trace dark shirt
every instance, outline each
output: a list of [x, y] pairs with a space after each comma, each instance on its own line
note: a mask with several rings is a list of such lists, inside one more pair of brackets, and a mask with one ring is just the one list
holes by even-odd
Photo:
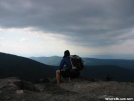
[[74, 72], [77, 73], [79, 72], [71, 69], [69, 68], [71, 68], [71, 64], [70, 57], [64, 57], [61, 61], [59, 68], [59, 70], [63, 69], [64, 65], [66, 65], [66, 69], [70, 69], [70, 72]]
[[66, 65], [66, 69], [69, 69], [71, 65], [70, 58], [71, 57], [64, 57], [61, 61], [60, 63], [59, 70], [63, 69], [64, 65]]

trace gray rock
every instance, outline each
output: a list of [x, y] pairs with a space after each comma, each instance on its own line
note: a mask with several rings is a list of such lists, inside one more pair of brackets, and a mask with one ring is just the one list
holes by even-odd
[[23, 94], [25, 92], [22, 90], [16, 90], [15, 93], [18, 94]]
[[71, 82], [69, 82], [65, 81], [58, 85], [58, 84], [53, 83], [54, 79], [55, 78], [52, 78], [52, 82], [46, 83], [37, 83], [35, 84], [31, 82], [25, 81], [20, 80], [16, 78], [8, 78], [4, 79], [0, 79], [0, 101], [105, 101], [105, 98], [115, 98], [117, 97], [122, 98], [126, 98], [126, 97], [130, 98], [134, 98], [134, 83], [126, 82], [119, 82], [111, 81], [107, 82], [95, 79], [95, 80], [84, 78], [72, 79]]
[[24, 90], [36, 91], [40, 91], [40, 90], [36, 88], [34, 84], [32, 82], [24, 81], [17, 81], [13, 83], [21, 89], [23, 90], [26, 89]]

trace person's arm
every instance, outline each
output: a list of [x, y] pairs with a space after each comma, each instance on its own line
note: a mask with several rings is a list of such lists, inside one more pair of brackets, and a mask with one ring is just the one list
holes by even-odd
[[60, 71], [63, 67], [65, 62], [65, 59], [63, 58], [60, 63], [59, 69]]

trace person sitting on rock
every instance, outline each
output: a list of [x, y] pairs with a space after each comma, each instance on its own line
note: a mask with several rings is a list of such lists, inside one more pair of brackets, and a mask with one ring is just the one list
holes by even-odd
[[[61, 76], [64, 78], [68, 78], [69, 83], [70, 81], [70, 77], [73, 78], [75, 78], [79, 76], [81, 74], [79, 73], [81, 72], [70, 69], [71, 67], [71, 63], [70, 59], [69, 55], [70, 57], [70, 53], [67, 49], [64, 53], [63, 59], [62, 59], [58, 70], [56, 70], [56, 76], [57, 84], [60, 84], [61, 80]], [[66, 69], [63, 69], [64, 65], [66, 65]]]

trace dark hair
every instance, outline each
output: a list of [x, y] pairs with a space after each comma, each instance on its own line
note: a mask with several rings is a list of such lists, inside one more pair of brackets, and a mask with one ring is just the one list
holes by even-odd
[[63, 59], [65, 57], [70, 56], [70, 54], [69, 50], [66, 50], [64, 53]]

